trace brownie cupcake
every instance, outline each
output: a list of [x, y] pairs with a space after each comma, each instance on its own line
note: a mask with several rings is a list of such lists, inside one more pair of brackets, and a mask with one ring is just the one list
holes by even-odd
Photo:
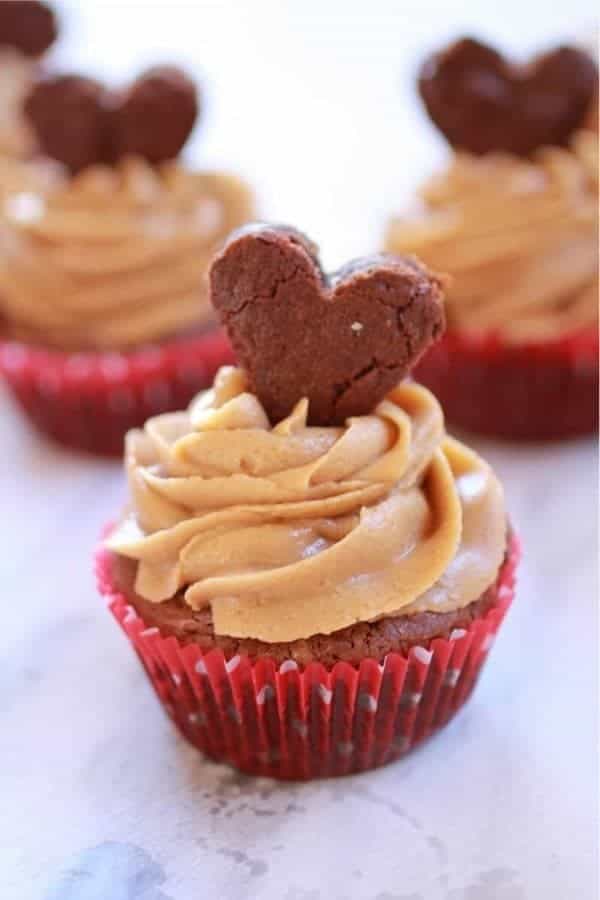
[[34, 136], [23, 114], [22, 107], [25, 98], [39, 73], [41, 58], [57, 38], [57, 21], [50, 5], [36, 0], [3, 0], [0, 4], [0, 167], [3, 157], [28, 158], [35, 150]]
[[563, 46], [522, 67], [513, 66], [491, 48], [466, 38], [430, 58], [422, 68], [419, 85], [427, 111], [455, 151], [445, 172], [433, 178], [421, 191], [421, 210], [391, 221], [385, 244], [392, 252], [414, 252], [429, 265], [452, 276], [446, 290], [447, 333], [420, 364], [416, 376], [436, 393], [450, 422], [479, 433], [513, 439], [556, 439], [595, 432], [598, 422], [598, 130], [587, 127], [597, 98], [598, 73], [595, 61], [585, 51]]
[[231, 349], [216, 320], [208, 298], [208, 265], [213, 253], [230, 231], [251, 217], [252, 202], [248, 187], [233, 175], [192, 170], [177, 157], [193, 128], [199, 105], [195, 84], [181, 71], [172, 67], [158, 67], [145, 72], [132, 85], [117, 92], [84, 77], [59, 75], [40, 80], [27, 98], [25, 109], [47, 158], [61, 163], [61, 175], [39, 190], [18, 188], [4, 193], [0, 226], [0, 368], [20, 405], [41, 430], [66, 445], [102, 454], [122, 454], [124, 434], [151, 416], [187, 405], [198, 390], [209, 385], [218, 367], [230, 359]]
[[211, 268], [212, 298], [244, 368], [222, 367], [211, 390], [199, 394], [187, 411], [155, 417], [127, 436], [125, 457], [130, 493], [128, 511], [111, 527], [97, 557], [98, 584], [141, 660], [163, 706], [188, 740], [210, 757], [254, 774], [303, 779], [365, 770], [396, 759], [445, 724], [469, 697], [513, 594], [518, 544], [508, 525], [501, 486], [488, 465], [470, 449], [446, 435], [441, 407], [429, 391], [404, 376], [443, 328], [442, 283], [412, 258], [384, 256], [357, 261], [330, 278], [321, 273], [314, 246], [292, 229], [256, 225], [233, 234]]

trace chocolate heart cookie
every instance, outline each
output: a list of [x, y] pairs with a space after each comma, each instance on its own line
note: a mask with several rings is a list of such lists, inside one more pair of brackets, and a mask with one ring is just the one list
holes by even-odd
[[26, 99], [24, 109], [35, 133], [42, 152], [64, 164], [74, 174], [92, 164], [112, 164], [124, 155], [135, 154], [155, 165], [176, 157], [192, 131], [198, 112], [198, 95], [194, 84], [179, 68], [165, 66], [153, 68], [142, 74], [128, 87], [120, 91], [112, 91], [96, 81], [79, 75], [61, 75], [40, 78]]
[[55, 16], [49, 4], [35, 0], [1, 0], [0, 5], [0, 47], [13, 47], [25, 55], [33, 57], [41, 56], [57, 38], [57, 24]]
[[127, 89], [120, 94], [115, 105], [113, 121], [115, 155], [119, 157], [128, 154], [140, 155], [154, 164], [176, 157], [184, 145], [192, 130], [198, 113], [198, 99], [195, 84], [179, 69], [172, 66], [153, 67], [143, 74]]
[[111, 156], [111, 120], [106, 91], [102, 84], [92, 79], [75, 75], [60, 75], [40, 79], [25, 101], [25, 113], [34, 127], [39, 145], [44, 154], [63, 163], [71, 172], [75, 173], [94, 163], [108, 161]]
[[583, 124], [598, 83], [597, 66], [588, 53], [573, 47], [561, 46], [523, 65], [512, 64], [494, 49], [471, 38], [464, 38], [430, 57], [424, 64], [419, 75], [419, 89], [429, 116], [453, 147], [478, 154], [499, 150], [526, 157], [542, 145], [565, 145], [574, 131]]
[[309, 422], [315, 425], [341, 424], [349, 417], [370, 413], [381, 399], [406, 375], [432, 341], [441, 335], [444, 325], [442, 282], [415, 259], [382, 254], [353, 262], [334, 274], [326, 277], [318, 263], [315, 246], [294, 229], [257, 224], [235, 231], [213, 263], [210, 274], [211, 297], [214, 307], [227, 330], [239, 360], [248, 373], [252, 390], [258, 395], [273, 423], [283, 419], [302, 396], [309, 399]]

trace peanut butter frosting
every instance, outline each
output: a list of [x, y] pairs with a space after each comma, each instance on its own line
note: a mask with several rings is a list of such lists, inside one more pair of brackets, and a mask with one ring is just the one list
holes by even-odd
[[245, 373], [241, 369], [222, 368], [211, 391], [200, 393], [187, 411], [150, 418], [144, 429], [128, 433], [125, 456], [132, 506], [107, 541], [108, 549], [137, 561], [136, 593], [156, 604], [178, 595], [194, 610], [210, 605], [216, 634], [278, 642], [328, 634], [356, 623], [401, 613], [456, 610], [479, 598], [495, 579], [506, 550], [506, 521], [502, 490], [490, 467], [469, 448], [446, 436], [441, 409], [431, 392], [413, 382], [403, 382], [369, 415], [349, 419], [344, 427], [307, 427], [308, 400], [300, 400], [288, 417], [272, 426], [258, 398], [248, 391]]
[[569, 149], [545, 148], [537, 153], [534, 162], [498, 153], [477, 157], [461, 153], [455, 156], [447, 172], [429, 182], [422, 192], [423, 209], [417, 216], [393, 220], [387, 236], [387, 248], [393, 252], [415, 252], [428, 266], [453, 276], [446, 290], [446, 309], [449, 326], [476, 332], [494, 332], [513, 342], [555, 339], [594, 326], [598, 318], [598, 136], [589, 130], [577, 133]]
[[252, 203], [248, 188], [238, 179], [228, 175], [189, 172], [174, 162], [155, 169], [140, 158], [127, 158], [114, 168], [95, 166], [45, 192], [18, 190], [5, 198], [0, 223], [0, 320], [7, 321], [11, 337], [64, 349], [123, 349], [160, 340], [213, 322], [213, 315], [208, 296], [207, 269], [213, 253], [230, 230], [250, 218]]
[[22, 114], [23, 101], [33, 82], [36, 69], [36, 63], [16, 50], [4, 47], [0, 51], [0, 156], [4, 155], [18, 157], [25, 157], [33, 151], [34, 145], [33, 136]]
[[24, 160], [0, 154], [0, 205], [16, 194], [24, 194], [28, 196], [48, 192], [58, 185], [62, 177], [60, 168], [49, 160], [40, 161]]

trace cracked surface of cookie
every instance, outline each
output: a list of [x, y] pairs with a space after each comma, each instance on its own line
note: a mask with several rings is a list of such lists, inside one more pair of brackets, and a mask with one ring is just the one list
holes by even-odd
[[369, 414], [377, 404], [409, 371], [432, 341], [441, 335], [444, 323], [442, 283], [414, 258], [380, 255], [354, 261], [329, 277], [322, 272], [313, 243], [292, 228], [258, 224], [235, 231], [211, 268], [211, 298], [254, 389], [273, 422], [286, 416], [300, 397], [309, 397], [311, 425], [344, 423], [348, 417]]

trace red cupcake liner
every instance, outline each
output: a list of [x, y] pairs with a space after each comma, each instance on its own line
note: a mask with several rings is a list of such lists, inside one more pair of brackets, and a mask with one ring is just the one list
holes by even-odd
[[432, 391], [441, 403], [448, 422], [463, 429], [486, 436], [518, 440], [556, 440], [595, 433], [598, 428], [598, 391], [599, 377], [597, 329], [588, 329], [584, 332], [553, 342], [509, 345], [496, 335], [475, 336], [451, 331], [429, 350], [413, 372], [414, 377]]
[[130, 428], [141, 427], [150, 416], [185, 408], [197, 392], [211, 386], [218, 367], [234, 360], [230, 345], [223, 332], [215, 330], [207, 334], [197, 335], [121, 353], [97, 352], [68, 353], [48, 350], [17, 342], [0, 342], [0, 370], [16, 402], [39, 431], [65, 446], [101, 455], [122, 456], [124, 435]]
[[100, 547], [95, 559], [99, 591], [108, 598], [109, 607], [130, 640], [147, 673], [166, 712], [187, 740], [212, 760], [227, 763], [249, 774], [286, 779], [309, 779], [364, 771], [396, 760], [445, 725], [465, 703], [474, 688], [497, 631], [513, 599], [516, 567], [521, 554], [519, 540], [512, 534], [505, 562], [496, 581], [496, 604], [466, 629], [455, 629], [449, 638], [436, 638], [405, 653], [389, 653], [382, 663], [366, 657], [358, 666], [340, 662], [330, 668], [315, 662], [301, 668], [292, 659], [279, 664], [268, 658], [253, 659], [239, 654], [228, 659], [219, 648], [205, 654], [196, 644], [181, 645], [174, 636], [163, 637], [157, 627], [149, 627], [112, 583], [109, 552]]

